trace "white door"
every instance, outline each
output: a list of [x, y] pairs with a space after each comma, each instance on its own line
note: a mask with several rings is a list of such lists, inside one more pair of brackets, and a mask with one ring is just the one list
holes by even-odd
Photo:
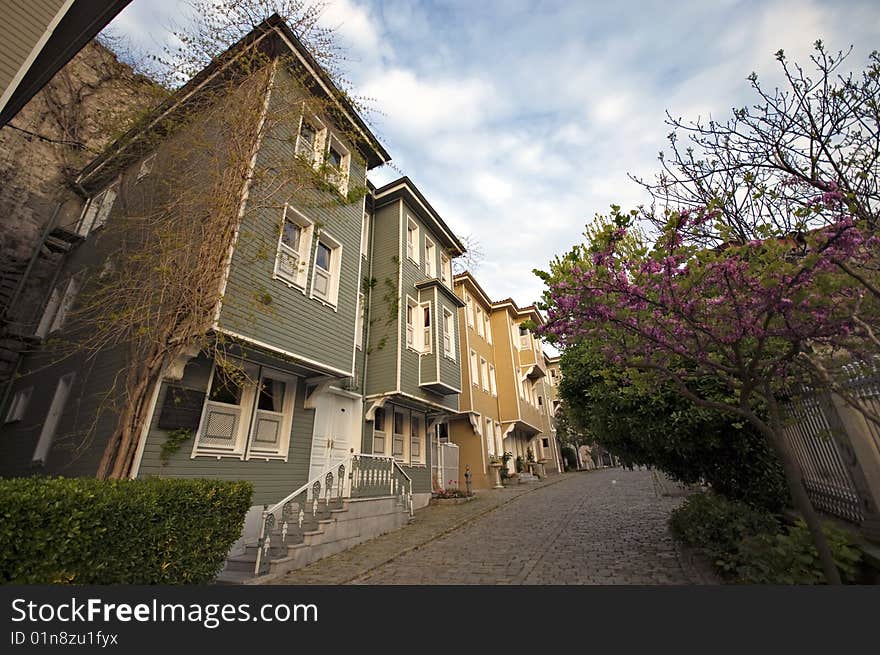
[[309, 479], [313, 479], [327, 469], [340, 463], [351, 454], [351, 449], [354, 448], [357, 454], [360, 450], [360, 403], [358, 399], [327, 392], [315, 401], [315, 417], [310, 464]]

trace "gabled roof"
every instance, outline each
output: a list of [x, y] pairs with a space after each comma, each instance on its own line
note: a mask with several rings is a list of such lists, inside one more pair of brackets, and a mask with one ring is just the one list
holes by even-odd
[[263, 48], [270, 56], [275, 57], [285, 50], [294, 55], [297, 62], [315, 82], [315, 89], [334, 105], [333, 109], [337, 116], [350, 122], [359, 137], [356, 146], [366, 160], [368, 169], [390, 161], [390, 156], [357, 112], [345, 93], [338, 88], [327, 73], [307, 50], [281, 16], [276, 13], [265, 20], [214, 60], [151, 112], [148, 116], [111, 144], [108, 148], [81, 171], [77, 181], [84, 186], [103, 177], [102, 171], [116, 172], [119, 167], [135, 161], [150, 148], [143, 137], [152, 131], [161, 130], [163, 120], [171, 117], [198, 97], [199, 91], [231, 72], [231, 65], [250, 48]]
[[536, 324], [540, 325], [544, 324], [544, 319], [537, 307], [533, 304], [520, 308], [512, 298], [507, 298], [500, 301], [491, 301], [488, 295], [479, 284], [471, 272], [465, 271], [454, 276], [454, 283], [467, 283], [481, 295], [481, 300], [493, 310], [509, 308], [517, 318], [532, 318]]
[[409, 178], [404, 176], [380, 188], [373, 191], [373, 201], [375, 209], [402, 198], [425, 223], [432, 226], [436, 234], [447, 248], [451, 249], [454, 256], [462, 255], [467, 251], [465, 247]]

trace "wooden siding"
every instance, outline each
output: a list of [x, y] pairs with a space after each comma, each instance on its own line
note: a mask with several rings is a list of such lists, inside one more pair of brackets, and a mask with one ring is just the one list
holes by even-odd
[[[283, 122], [273, 126], [263, 140], [255, 165], [255, 183], [252, 187], [232, 261], [219, 323], [222, 328], [342, 371], [351, 372], [354, 341], [356, 303], [359, 286], [360, 238], [363, 198], [347, 203], [334, 191], [319, 190], [311, 183], [287, 183], [277, 190], [271, 170], [284, 170], [293, 161], [298, 126]], [[282, 222], [285, 203], [290, 203], [315, 224], [305, 292], [273, 277], [275, 258]], [[310, 296], [318, 234], [323, 230], [342, 247], [338, 297], [335, 309]], [[280, 104], [296, 105], [298, 99], [285, 90], [296, 84], [291, 75], [279, 67], [269, 107], [270, 116], [281, 112]], [[364, 166], [352, 153], [349, 181], [352, 186], [364, 184]], [[327, 118], [327, 127], [354, 153], [354, 149]]]
[[0, 50], [0, 96], [4, 95], [23, 66], [30, 64], [29, 59], [35, 48], [64, 4], [66, 0], [0, 0], [0, 15], [3, 25], [2, 33], [4, 46]]
[[373, 283], [368, 299], [370, 311], [368, 316], [369, 336], [366, 395], [392, 392], [396, 390], [397, 378], [397, 352], [399, 336], [397, 330], [399, 305], [397, 300], [398, 284], [399, 236], [398, 205], [394, 203], [380, 209], [373, 217], [372, 232], [372, 277]]

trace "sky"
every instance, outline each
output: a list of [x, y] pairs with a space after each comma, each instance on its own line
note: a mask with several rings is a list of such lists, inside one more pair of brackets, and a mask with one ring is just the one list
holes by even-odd
[[[522, 306], [539, 299], [544, 285], [532, 272], [581, 241], [585, 225], [615, 203], [627, 210], [647, 201], [647, 195], [627, 174], [650, 178], [658, 169], [657, 153], [667, 145], [666, 110], [675, 117], [727, 119], [733, 109], [755, 100], [746, 78], [753, 71], [771, 88], [781, 81], [773, 53], [783, 48], [791, 60], [806, 63], [817, 37], [832, 51], [854, 47], [848, 63], [855, 70], [864, 69], [871, 51], [880, 48], [880, 3], [869, 1], [714, 0], [645, 2], [616, 1], [546, 2], [524, 0], [420, 2], [401, 0], [330, 0], [321, 20], [335, 28], [348, 60], [345, 71], [358, 95], [372, 98], [380, 113], [366, 117], [395, 163], [371, 172], [370, 178], [377, 186], [407, 174], [456, 233], [475, 240], [484, 256], [473, 272], [492, 299], [513, 298]], [[167, 27], [186, 9], [181, 0], [133, 0], [109, 28], [130, 38], [136, 48], [157, 53], [168, 37]]]

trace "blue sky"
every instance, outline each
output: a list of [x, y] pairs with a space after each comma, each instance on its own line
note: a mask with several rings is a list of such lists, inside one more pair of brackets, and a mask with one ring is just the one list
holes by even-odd
[[[645, 194], [626, 174], [648, 176], [657, 170], [657, 154], [666, 144], [665, 110], [676, 116], [727, 118], [732, 108], [752, 100], [745, 77], [754, 70], [771, 87], [779, 78], [773, 53], [782, 47], [792, 59], [805, 62], [817, 37], [833, 50], [854, 46], [850, 67], [862, 69], [871, 50], [880, 48], [880, 4], [874, 2], [768, 1], [603, 2], [464, 1], [431, 2], [336, 0], [329, 3], [323, 20], [336, 28], [349, 57], [347, 72], [358, 94], [374, 98], [382, 114], [369, 119], [398, 168], [373, 171], [371, 181], [381, 185], [402, 173], [410, 176], [455, 232], [475, 238], [485, 255], [475, 274], [494, 300], [510, 296], [524, 305], [539, 298], [543, 284], [531, 272], [581, 240], [584, 225], [614, 202], [628, 209], [645, 201]], [[165, 27], [181, 14], [183, 3], [178, 0], [135, 0], [112, 22], [112, 29], [130, 37], [138, 48], [156, 51], [166, 37]]]

